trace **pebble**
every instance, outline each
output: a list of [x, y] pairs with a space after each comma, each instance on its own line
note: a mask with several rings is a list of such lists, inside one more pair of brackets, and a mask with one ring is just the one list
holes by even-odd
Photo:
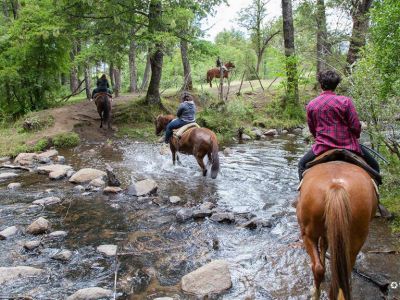
[[12, 183], [8, 184], [7, 188], [11, 190], [15, 190], [21, 188], [22, 184], [21, 186], [21, 183], [14, 182], [16, 183]]
[[170, 203], [175, 204], [181, 202], [181, 198], [178, 196], [170, 196], [169, 199]]
[[15, 226], [11, 226], [4, 229], [5, 230], [0, 231], [0, 240], [4, 240], [9, 238], [14, 235], [17, 234], [18, 230], [19, 229]]
[[210, 219], [216, 222], [227, 222], [231, 223], [235, 221], [235, 217], [233, 213], [229, 212], [222, 212], [220, 213], [214, 213], [211, 217]]
[[27, 250], [32, 250], [40, 246], [41, 244], [41, 242], [39, 241], [33, 240], [35, 241], [29, 241], [25, 242], [25, 243], [23, 247]]
[[113, 293], [111, 290], [98, 287], [92, 287], [88, 288], [80, 289], [72, 295], [66, 298], [66, 300], [87, 300], [106, 299], [110, 299]]
[[72, 252], [68, 250], [61, 250], [51, 257], [53, 259], [63, 261], [69, 261], [72, 256]]
[[43, 198], [33, 201], [32, 204], [44, 206], [47, 206], [59, 203], [61, 202], [61, 199], [57, 197], [51, 196], [49, 197]]
[[53, 231], [55, 232], [51, 232], [48, 236], [53, 238], [64, 237], [68, 235], [69, 234], [65, 231]]
[[122, 188], [114, 186], [108, 186], [103, 189], [103, 193], [118, 193], [122, 192]]
[[193, 214], [193, 213], [192, 209], [187, 208], [183, 208], [179, 210], [176, 215], [176, 218], [178, 222], [184, 222], [189, 219], [192, 218]]
[[12, 178], [18, 176], [18, 174], [13, 172], [7, 172], [3, 173], [0, 173], [0, 179], [7, 179]]
[[40, 217], [27, 227], [27, 231], [28, 233], [33, 234], [35, 235], [44, 233], [48, 231], [50, 227], [50, 225], [49, 221], [42, 217]]
[[211, 216], [212, 212], [211, 210], [207, 209], [199, 209], [194, 211], [193, 212], [193, 217], [196, 218], [203, 218]]

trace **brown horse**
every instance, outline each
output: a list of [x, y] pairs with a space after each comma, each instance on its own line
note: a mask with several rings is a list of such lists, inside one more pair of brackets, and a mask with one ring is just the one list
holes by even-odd
[[[207, 83], [211, 84], [210, 85], [211, 88], [212, 86], [212, 80], [215, 78], [220, 78], [220, 68], [214, 68], [207, 71]], [[225, 68], [225, 70], [223, 70], [223, 78], [228, 78], [229, 73], [231, 70], [231, 69], [235, 68], [235, 65], [231, 62], [229, 61], [228, 63], [224, 64]]]
[[297, 216], [304, 244], [312, 262], [315, 288], [313, 298], [318, 300], [320, 296], [320, 285], [325, 275], [325, 254], [329, 246], [330, 252], [330, 260], [331, 278], [329, 298], [351, 300], [351, 287], [350, 282], [352, 269], [355, 263], [357, 255], [367, 238], [370, 220], [375, 214], [377, 203], [377, 197], [373, 182], [367, 172], [358, 166], [344, 162], [335, 161], [316, 165], [305, 173], [299, 196], [297, 207]]
[[97, 110], [99, 114], [101, 119], [101, 123], [100, 128], [104, 127], [103, 126], [103, 121], [108, 124], [108, 129], [111, 129], [111, 117], [112, 107], [110, 99], [110, 96], [106, 93], [98, 93], [96, 96], [94, 101], [97, 107]]
[[[210, 130], [206, 128], [193, 128], [186, 131], [179, 140], [174, 136], [171, 138], [170, 147], [172, 154], [173, 164], [175, 165], [177, 156], [176, 153], [177, 151], [185, 154], [194, 155], [198, 163], [202, 170], [203, 176], [207, 176], [207, 170], [203, 160], [206, 154], [208, 156], [208, 160], [211, 165], [211, 178], [215, 179], [217, 177], [219, 170], [219, 166], [218, 143], [216, 135]], [[172, 115], [160, 115], [155, 119], [156, 135], [160, 135], [166, 128], [169, 122], [170, 122], [176, 117]]]

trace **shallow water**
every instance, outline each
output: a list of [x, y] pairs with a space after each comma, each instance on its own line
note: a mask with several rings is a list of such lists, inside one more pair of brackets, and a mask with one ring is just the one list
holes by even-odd
[[[17, 179], [0, 182], [0, 230], [11, 225], [27, 226], [40, 215], [48, 218], [52, 224], [52, 230], [67, 230], [68, 236], [57, 241], [42, 236], [44, 246], [38, 251], [31, 253], [21, 249], [25, 240], [38, 239], [22, 232], [12, 239], [0, 242], [0, 266], [30, 265], [46, 269], [46, 275], [38, 278], [22, 279], [0, 287], [0, 296], [14, 296], [29, 295], [36, 299], [62, 299], [81, 288], [95, 286], [113, 289], [115, 277], [117, 273], [117, 290], [119, 299], [152, 299], [158, 296], [169, 296], [179, 299], [190, 299], [187, 295], [182, 294], [179, 287], [180, 277], [214, 259], [223, 259], [229, 262], [233, 285], [231, 289], [218, 299], [309, 299], [312, 278], [309, 259], [301, 245], [295, 211], [291, 204], [296, 195], [297, 179], [296, 163], [306, 147], [298, 137], [282, 137], [254, 143], [233, 146], [229, 157], [220, 153], [221, 171], [217, 179], [203, 178], [194, 157], [180, 155], [183, 166], [172, 166], [170, 155], [162, 156], [159, 152], [160, 145], [124, 141], [114, 142], [113, 147], [102, 144], [87, 143], [71, 151], [66, 151], [62, 153], [75, 170], [90, 166], [104, 170], [106, 162], [111, 165], [124, 187], [134, 181], [147, 178], [153, 178], [159, 185], [157, 200], [151, 197], [140, 199], [123, 195], [108, 196], [98, 193], [83, 196], [73, 190], [73, 186], [66, 181], [51, 182], [46, 176], [24, 172]], [[398, 255], [368, 253], [372, 250], [399, 249], [399, 244], [390, 234], [387, 224], [379, 219], [374, 219], [369, 240], [358, 259], [357, 267], [362, 273], [375, 277], [384, 276], [390, 281], [400, 281], [400, 264]], [[235, 212], [239, 217], [250, 213], [272, 223], [272, 227], [249, 230], [233, 224], [218, 224], [208, 219], [178, 223], [174, 215], [181, 207], [193, 207], [207, 201], [215, 203], [219, 209]], [[377, 286], [353, 273], [353, 294], [355, 299], [394, 299], [400, 295], [400, 289], [389, 289], [384, 296]], [[29, 208], [30, 203], [36, 199], [48, 195], [60, 196], [64, 201], [62, 205], [36, 209]], [[119, 259], [104, 257], [95, 251], [99, 244], [118, 244]], [[61, 263], [50, 258], [60, 247], [73, 251], [72, 261]], [[10, 192], [4, 188], [11, 181], [23, 182], [22, 190]], [[168, 197], [173, 195], [180, 196], [184, 202], [177, 205], [169, 204]], [[323, 299], [326, 299], [326, 284], [323, 284]]]

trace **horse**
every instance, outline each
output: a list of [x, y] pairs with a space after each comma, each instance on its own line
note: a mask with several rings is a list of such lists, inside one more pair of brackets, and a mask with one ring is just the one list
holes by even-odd
[[[192, 128], [185, 131], [179, 140], [174, 135], [170, 141], [170, 147], [172, 154], [172, 158], [174, 166], [177, 158], [176, 152], [179, 152], [195, 156], [197, 162], [201, 168], [203, 176], [207, 176], [207, 169], [203, 160], [207, 154], [209, 163], [211, 163], [211, 178], [215, 179], [217, 176], [220, 168], [218, 151], [219, 151], [217, 138], [214, 132], [206, 128]], [[155, 120], [156, 135], [160, 135], [166, 128], [169, 122], [176, 118], [174, 115], [159, 115]]]
[[325, 256], [328, 246], [330, 250], [330, 261], [331, 277], [329, 299], [351, 299], [351, 271], [355, 264], [356, 258], [368, 235], [370, 220], [374, 217], [378, 201], [374, 183], [368, 173], [363, 169], [356, 165], [341, 161], [333, 161], [316, 165], [305, 172], [298, 199], [297, 208], [297, 218], [300, 226], [302, 238], [307, 252], [311, 259], [314, 279], [314, 290], [313, 299], [320, 299], [320, 285], [324, 278], [325, 270]]
[[112, 107], [109, 95], [106, 93], [101, 92], [97, 94], [94, 101], [96, 105], [99, 116], [100, 114], [101, 121], [100, 128], [104, 127], [103, 126], [103, 121], [108, 124], [108, 129], [111, 129], [111, 117]]
[[[220, 68], [214, 68], [207, 71], [207, 83], [211, 84], [210, 85], [211, 88], [212, 86], [212, 82], [213, 78], [220, 78]], [[231, 70], [231, 69], [235, 68], [235, 66], [230, 60], [228, 63], [224, 64], [225, 67], [223, 71], [223, 78], [228, 78], [228, 75]]]

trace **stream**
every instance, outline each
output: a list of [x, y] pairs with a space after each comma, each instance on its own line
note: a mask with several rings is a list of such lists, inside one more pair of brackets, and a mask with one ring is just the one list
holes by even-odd
[[[10, 239], [0, 241], [0, 267], [25, 265], [45, 269], [42, 276], [14, 280], [0, 286], [0, 300], [28, 296], [34, 299], [64, 299], [79, 289], [96, 286], [114, 290], [114, 282], [117, 277], [117, 299], [151, 299], [166, 296], [176, 299], [193, 299], [181, 291], [179, 284], [184, 275], [215, 259], [223, 259], [229, 263], [233, 287], [215, 299], [309, 299], [313, 280], [309, 258], [302, 246], [295, 211], [291, 205], [297, 194], [297, 162], [307, 147], [300, 136], [281, 136], [246, 144], [233, 145], [227, 157], [220, 151], [221, 171], [216, 180], [202, 177], [194, 157], [180, 155], [182, 165], [173, 167], [170, 155], [160, 155], [160, 145], [121, 140], [114, 141], [111, 145], [87, 141], [77, 148], [59, 152], [75, 170], [88, 167], [104, 170], [106, 163], [110, 164], [124, 188], [134, 181], [150, 178], [158, 183], [158, 197], [135, 198], [126, 194], [105, 195], [100, 192], [81, 193], [76, 191], [68, 180], [52, 181], [45, 175], [20, 171], [17, 178], [0, 181], [0, 230], [13, 225], [24, 228], [41, 215], [51, 222], [53, 230], [63, 230], [69, 232], [66, 237], [53, 239], [45, 235], [41, 236], [43, 246], [34, 251], [23, 250], [24, 241], [39, 239], [22, 231]], [[369, 238], [357, 260], [356, 269], [362, 274], [384, 283], [399, 283], [381, 289], [374, 283], [353, 271], [352, 292], [354, 299], [400, 299], [400, 248], [398, 239], [391, 235], [388, 224], [380, 218], [375, 218], [371, 225]], [[207, 218], [177, 222], [175, 213], [183, 207], [195, 207], [205, 202], [214, 203], [219, 210], [233, 212], [238, 218], [252, 215], [269, 222], [269, 226], [252, 230], [236, 224], [217, 223]], [[63, 200], [62, 204], [42, 208], [29, 205], [36, 199], [55, 195]], [[118, 244], [118, 259], [101, 255], [95, 248], [102, 244]], [[69, 262], [61, 262], [50, 258], [60, 249], [70, 249], [73, 254]], [[7, 184], [17, 181], [22, 183], [22, 188], [15, 191], [8, 191]], [[173, 205], [169, 202], [169, 196], [179, 196], [183, 201]], [[327, 299], [327, 282], [322, 285], [322, 299]]]

